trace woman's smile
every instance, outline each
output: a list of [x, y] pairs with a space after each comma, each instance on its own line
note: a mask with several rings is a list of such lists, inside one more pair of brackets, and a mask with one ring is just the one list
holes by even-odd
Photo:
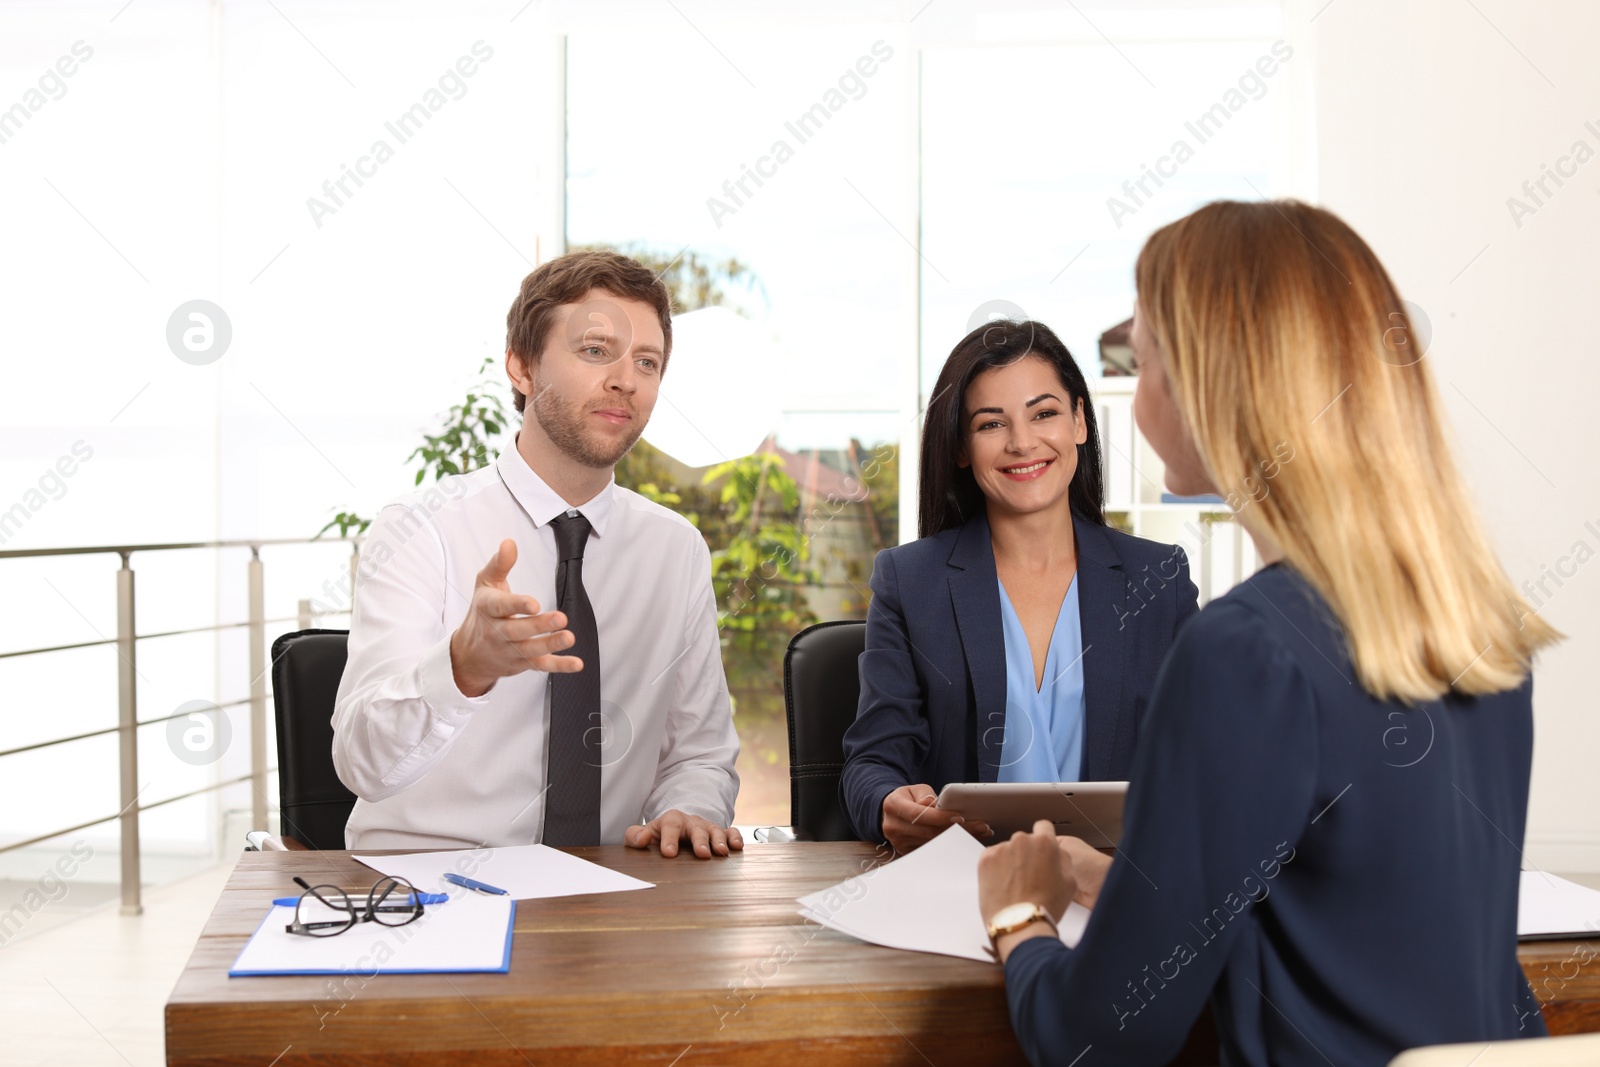
[[1053, 459], [1040, 459], [1021, 465], [1015, 465], [1000, 468], [1001, 473], [1011, 480], [1018, 481], [1031, 481], [1043, 476], [1045, 472], [1054, 461]]

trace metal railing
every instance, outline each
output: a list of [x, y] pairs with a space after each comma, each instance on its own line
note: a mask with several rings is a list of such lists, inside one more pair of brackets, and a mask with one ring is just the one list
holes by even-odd
[[[277, 769], [266, 764], [267, 665], [266, 626], [292, 622], [304, 630], [319, 616], [346, 614], [347, 609], [318, 611], [307, 598], [298, 601], [296, 616], [266, 618], [264, 570], [259, 550], [267, 546], [349, 544], [351, 593], [362, 538], [342, 540], [261, 539], [34, 549], [0, 550], [0, 561], [11, 559], [117, 554], [122, 566], [115, 573], [116, 637], [0, 652], [0, 660], [94, 647], [117, 646], [117, 725], [0, 750], [0, 758], [111, 734], [118, 734], [118, 775], [120, 812], [0, 846], [1, 854], [112, 821], [119, 822], [121, 913], [138, 915], [141, 911], [140, 813], [247, 781], [252, 784], [251, 820], [253, 829], [266, 829], [269, 806], [265, 787], [268, 774]], [[142, 803], [138, 786], [137, 728], [186, 716], [188, 711], [142, 720], [138, 718], [137, 649], [141, 640], [247, 628], [248, 633], [250, 684], [248, 697], [215, 706], [220, 711], [249, 704], [249, 772], [149, 803]], [[135, 617], [135, 577], [132, 554], [164, 551], [247, 548], [247, 617], [241, 621], [140, 634]]]
[[[252, 784], [251, 829], [267, 829], [269, 808], [265, 781], [276, 768], [267, 766], [266, 733], [268, 696], [266, 626], [292, 622], [306, 630], [316, 618], [346, 614], [349, 607], [315, 611], [311, 600], [299, 599], [296, 616], [265, 617], [264, 571], [260, 553], [263, 547], [349, 544], [351, 551], [348, 576], [351, 604], [362, 537], [335, 540], [261, 539], [12, 550], [0, 550], [0, 561], [12, 559], [108, 554], [120, 556], [121, 566], [115, 573], [116, 637], [0, 652], [0, 660], [115, 644], [118, 653], [116, 725], [57, 737], [0, 750], [1, 758], [116, 733], [119, 739], [118, 775], [120, 812], [0, 845], [0, 855], [115, 820], [119, 822], [121, 911], [125, 914], [141, 913], [140, 813], [247, 781]], [[248, 629], [250, 685], [247, 697], [214, 706], [220, 712], [246, 705], [250, 708], [249, 741], [250, 772], [148, 803], [142, 802], [139, 790], [137, 728], [193, 714], [187, 711], [142, 720], [138, 718], [136, 651], [140, 641], [198, 633], [216, 633], [236, 629]], [[135, 622], [135, 573], [131, 564], [132, 554], [180, 550], [215, 550], [249, 548], [247, 569], [248, 605], [245, 620], [140, 634]], [[1199, 565], [1194, 574], [1204, 604], [1212, 583], [1212, 546], [1208, 535], [1199, 543]], [[1232, 547], [1234, 581], [1244, 577], [1243, 538], [1235, 538]]]

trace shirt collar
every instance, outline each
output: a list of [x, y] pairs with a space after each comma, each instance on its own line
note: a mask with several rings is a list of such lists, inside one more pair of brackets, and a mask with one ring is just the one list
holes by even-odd
[[512, 441], [512, 445], [501, 452], [495, 465], [504, 484], [538, 528], [571, 509], [578, 511], [590, 524], [594, 535], [603, 536], [613, 500], [615, 484], [614, 476], [593, 498], [573, 509], [528, 464]]

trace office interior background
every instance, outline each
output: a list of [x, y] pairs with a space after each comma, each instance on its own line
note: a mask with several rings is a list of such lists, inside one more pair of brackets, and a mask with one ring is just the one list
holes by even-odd
[[[974, 322], [1019, 312], [1054, 326], [1090, 376], [1102, 420], [1113, 522], [1189, 549], [1205, 601], [1252, 571], [1256, 561], [1221, 503], [1173, 501], [1131, 419], [1125, 336], [1137, 252], [1149, 232], [1215, 198], [1301, 197], [1341, 213], [1376, 249], [1419, 318], [1461, 462], [1509, 574], [1568, 639], [1537, 664], [1535, 770], [1524, 854], [1529, 867], [1600, 876], [1600, 735], [1589, 668], [1600, 629], [1600, 431], [1593, 317], [1600, 222], [1600, 8], [1500, 0], [1064, 3], [955, 0], [794, 4], [161, 0], [52, 3], [0, 1], [0, 311], [6, 350], [0, 413], [0, 916], [23, 900], [60, 856], [74, 855], [76, 873], [0, 933], [0, 984], [20, 944], [101, 915], [137, 925], [142, 898], [231, 864], [248, 829], [272, 829], [277, 791], [265, 651], [279, 632], [347, 623], [360, 523], [385, 502], [507, 447], [504, 316], [524, 274], [568, 248], [616, 246], [664, 270], [686, 311], [654, 423], [618, 479], [692, 515], [717, 553], [727, 664], [743, 746], [740, 825], [789, 821], [780, 669], [786, 637], [812, 620], [864, 617], [873, 553], [914, 536], [918, 420], [944, 356]], [[155, 1015], [123, 1041], [136, 1058], [160, 1047]], [[1402, 764], [1427, 738], [1387, 738]]]

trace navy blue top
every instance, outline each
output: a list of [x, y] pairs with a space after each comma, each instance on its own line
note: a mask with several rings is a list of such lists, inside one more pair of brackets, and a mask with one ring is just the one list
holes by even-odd
[[1451, 697], [1414, 707], [1373, 699], [1357, 684], [1340, 627], [1309, 584], [1281, 563], [1263, 570], [1199, 613], [1177, 640], [1157, 680], [1132, 771], [1123, 840], [1082, 940], [1074, 950], [1049, 937], [1025, 941], [1004, 968], [1013, 1027], [1034, 1064], [1166, 1064], [1176, 1053], [1209, 997], [1227, 1065], [1382, 1065], [1410, 1046], [1540, 1036], [1546, 1031], [1516, 955], [1517, 894], [1532, 752], [1531, 678], [1515, 690], [1478, 698]]
[[[889, 792], [907, 784], [926, 783], [937, 791], [950, 782], [994, 782], [1003, 760], [1007, 697], [1006, 658], [998, 580], [987, 517], [981, 514], [963, 525], [878, 553], [874, 564], [864, 650], [859, 660], [860, 696], [857, 718], [845, 734], [840, 791], [845, 812], [857, 836], [882, 843], [882, 803]], [[1182, 548], [1142, 539], [1074, 517], [1086, 719], [1080, 780], [1125, 780], [1156, 673], [1179, 627], [1197, 611], [1197, 595]]]

